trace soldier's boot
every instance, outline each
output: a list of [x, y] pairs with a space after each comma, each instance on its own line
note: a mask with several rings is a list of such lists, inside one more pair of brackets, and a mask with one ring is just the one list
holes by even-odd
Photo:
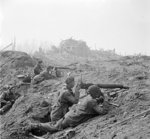
[[12, 104], [9, 100], [4, 107], [3, 105], [3, 111], [5, 112], [9, 110], [11, 108]]
[[39, 124], [35, 123], [30, 123], [32, 122], [28, 123], [29, 124], [21, 129], [24, 130], [25, 134], [28, 135], [30, 134], [32, 130], [37, 129], [39, 128]]
[[30, 123], [29, 128], [30, 130], [34, 129], [38, 129], [39, 128], [39, 124], [37, 123]]
[[4, 113], [4, 111], [1, 107], [0, 111], [0, 115], [3, 115]]
[[76, 132], [75, 134], [75, 130], [71, 129], [67, 130], [66, 130], [64, 134], [57, 139], [70, 139], [75, 136]]
[[11, 108], [12, 104], [10, 101], [6, 103], [7, 104], [3, 106], [0, 110], [0, 115], [2, 115]]

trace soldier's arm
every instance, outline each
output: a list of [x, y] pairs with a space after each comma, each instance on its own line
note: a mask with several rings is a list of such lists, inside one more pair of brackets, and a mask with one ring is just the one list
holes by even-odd
[[43, 70], [43, 66], [39, 66], [39, 70], [42, 71]]
[[[95, 101], [95, 105], [94, 103], [93, 108], [99, 115], [103, 115], [107, 114], [109, 109], [108, 108], [108, 104], [107, 106], [104, 104], [98, 105], [96, 99]], [[105, 105], [105, 106], [104, 107], [104, 105]]]
[[7, 102], [5, 101], [6, 93], [7, 92], [3, 92], [0, 96], [0, 101], [3, 102]]
[[78, 85], [75, 90], [75, 95], [74, 96], [69, 93], [66, 95], [66, 99], [73, 104], [77, 104], [79, 101], [80, 91], [79, 93], [80, 86]]
[[75, 97], [68, 95], [66, 98], [67, 100], [73, 104], [77, 104], [78, 103], [78, 99], [75, 98]]

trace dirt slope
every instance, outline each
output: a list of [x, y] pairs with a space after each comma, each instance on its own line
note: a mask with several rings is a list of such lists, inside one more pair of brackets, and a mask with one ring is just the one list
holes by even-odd
[[[80, 78], [80, 74], [82, 73], [83, 82], [102, 83], [117, 83], [126, 85], [130, 87], [130, 90], [108, 89], [101, 89], [106, 94], [115, 94], [111, 99], [112, 102], [117, 103], [120, 107], [112, 107], [112, 110], [106, 115], [102, 117], [100, 116], [94, 118], [80, 125], [75, 128], [76, 133], [73, 138], [80, 139], [90, 139], [94, 138], [105, 139], [150, 139], [150, 116], [148, 113], [144, 113], [138, 116], [137, 115], [149, 109], [150, 109], [150, 57], [144, 56], [131, 56], [129, 57], [122, 57], [116, 60], [92, 60], [87, 62], [81, 61], [76, 64], [72, 65], [76, 68], [72, 73], [76, 78]], [[16, 91], [20, 92], [22, 96], [18, 99], [10, 110], [4, 115], [0, 117], [1, 123], [0, 134], [2, 139], [23, 138], [34, 138], [26, 135], [26, 129], [24, 128], [30, 121], [35, 122], [45, 122], [49, 120], [49, 106], [53, 104], [57, 98], [60, 89], [63, 85], [66, 73], [65, 72], [64, 77], [57, 79], [45, 81], [35, 88], [31, 86], [21, 86], [20, 88], [16, 88]], [[0, 59], [3, 75], [1, 78], [1, 84], [7, 84], [10, 79], [13, 80], [18, 73], [22, 73], [22, 69], [26, 70], [25, 73], [32, 69], [33, 66], [26, 64], [27, 69], [21, 66], [18, 69], [13, 66], [9, 66], [14, 62], [9, 62], [4, 66], [4, 62], [5, 58], [4, 57]], [[56, 133], [52, 135], [38, 132], [34, 134], [41, 136], [42, 134], [44, 138], [52, 139], [51, 138], [55, 139], [61, 136], [64, 132], [64, 131]], [[9, 72], [12, 78], [6, 78]], [[21, 55], [25, 55], [23, 53], [17, 52]], [[9, 56], [5, 56], [6, 58]], [[32, 57], [30, 60], [32, 61]]]

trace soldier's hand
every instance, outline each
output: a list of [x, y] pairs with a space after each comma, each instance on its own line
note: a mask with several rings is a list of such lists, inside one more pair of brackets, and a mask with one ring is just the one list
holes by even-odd
[[100, 96], [99, 98], [96, 98], [96, 100], [98, 104], [102, 104], [104, 101], [104, 97]]
[[67, 74], [68, 78], [71, 74], [71, 72], [68, 72]]
[[53, 67], [52, 71], [55, 71], [55, 67]]
[[9, 101], [5, 102], [8, 104], [11, 104], [11, 102]]
[[80, 84], [77, 84], [75, 88], [75, 91], [79, 91], [81, 89]]

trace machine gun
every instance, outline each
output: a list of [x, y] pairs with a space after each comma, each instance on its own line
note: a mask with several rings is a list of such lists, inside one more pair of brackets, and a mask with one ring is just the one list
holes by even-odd
[[64, 66], [56, 66], [53, 68], [58, 69], [63, 69], [74, 70], [74, 69]]
[[92, 85], [96, 85], [100, 88], [114, 89], [115, 88], [125, 89], [129, 89], [130, 88], [121, 84], [97, 84], [89, 83], [85, 83], [81, 82], [80, 87], [81, 85], [81, 89], [88, 89], [88, 87]]

